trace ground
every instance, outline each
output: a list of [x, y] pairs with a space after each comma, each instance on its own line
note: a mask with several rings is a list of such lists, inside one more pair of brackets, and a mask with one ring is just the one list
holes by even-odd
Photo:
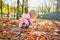
[[[44, 40], [60, 40], [60, 22], [58, 21], [52, 20], [42, 19], [38, 19], [38, 18], [33, 20], [33, 22], [36, 27], [35, 29], [29, 28], [28, 27], [27, 32], [20, 33], [22, 32], [20, 31], [24, 29], [19, 29], [19, 26], [18, 28], [20, 20], [12, 19], [14, 18], [8, 19], [4, 18], [6, 19], [3, 18], [3, 20], [1, 17], [0, 22], [0, 38], [6, 38], [7, 40], [11, 39], [9, 40], [26, 40], [24, 39], [31, 40], [38, 40], [36, 39], [41, 40], [39, 39]], [[37, 39], [37, 37], [38, 37], [38, 38]]]

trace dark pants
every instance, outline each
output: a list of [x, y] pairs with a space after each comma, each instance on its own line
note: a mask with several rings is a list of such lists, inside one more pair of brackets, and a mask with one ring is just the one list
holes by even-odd
[[22, 27], [20, 28], [28, 29], [30, 24], [30, 21], [27, 22], [29, 22], [28, 26], [24, 23], [22, 23]]

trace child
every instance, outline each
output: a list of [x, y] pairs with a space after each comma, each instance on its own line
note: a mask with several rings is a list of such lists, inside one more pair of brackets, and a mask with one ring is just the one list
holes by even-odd
[[[22, 14], [22, 19], [21, 22], [20, 22], [19, 27], [23, 28], [23, 29], [28, 29], [29, 28], [29, 25], [30, 27], [37, 28], [34, 26], [33, 22], [30, 20], [33, 19], [36, 16], [36, 12], [34, 10], [31, 10], [29, 13], [29, 14], [25, 14], [26, 13]], [[30, 25], [31, 25], [31, 26]]]
[[22, 19], [19, 25], [19, 27], [23, 28], [24, 29], [28, 29], [30, 25], [35, 28], [35, 27], [32, 21], [31, 22], [31, 18], [35, 17], [30, 13], [33, 13], [32, 9], [29, 14], [22, 14]]

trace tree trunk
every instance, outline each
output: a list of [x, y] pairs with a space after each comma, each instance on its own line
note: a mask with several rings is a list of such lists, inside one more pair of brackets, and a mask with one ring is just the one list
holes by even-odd
[[17, 21], [19, 19], [20, 15], [20, 11], [19, 8], [20, 10], [19, 5], [19, 0], [17, 0]]

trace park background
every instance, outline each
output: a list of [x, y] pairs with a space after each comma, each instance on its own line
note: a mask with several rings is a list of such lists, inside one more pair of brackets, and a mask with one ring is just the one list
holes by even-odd
[[38, 15], [38, 18], [48, 19], [59, 20], [60, 20], [60, 0], [36, 0], [38, 1], [34, 0], [0, 0], [0, 18], [16, 18], [20, 19], [18, 18], [22, 15], [21, 14], [25, 13], [29, 13], [30, 10], [35, 10]]

